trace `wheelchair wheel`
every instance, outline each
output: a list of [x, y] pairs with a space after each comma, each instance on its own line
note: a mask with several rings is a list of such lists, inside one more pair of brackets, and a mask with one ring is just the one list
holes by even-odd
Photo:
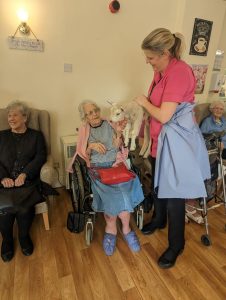
[[71, 190], [73, 205], [75, 211], [80, 211], [82, 210], [84, 195], [84, 188], [82, 175], [79, 162], [77, 159], [74, 161], [73, 168], [73, 173], [69, 175], [71, 180], [70, 179]]
[[208, 235], [202, 235], [201, 238], [201, 242], [204, 244], [202, 245], [209, 246], [212, 244], [212, 243]]
[[88, 246], [90, 245], [93, 238], [93, 222], [91, 218], [88, 218], [86, 225], [86, 230], [85, 234], [86, 244]]
[[142, 206], [139, 206], [136, 211], [136, 222], [137, 226], [141, 231], [143, 227], [144, 211]]
[[143, 226], [143, 216], [139, 214], [138, 217], [138, 222], [137, 227], [138, 225], [139, 230], [142, 230]]

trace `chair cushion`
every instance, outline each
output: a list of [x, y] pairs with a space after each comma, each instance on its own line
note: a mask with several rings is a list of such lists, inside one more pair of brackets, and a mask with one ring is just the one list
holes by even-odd
[[0, 109], [0, 130], [4, 130], [9, 129], [9, 127], [7, 119], [7, 113], [6, 109]]

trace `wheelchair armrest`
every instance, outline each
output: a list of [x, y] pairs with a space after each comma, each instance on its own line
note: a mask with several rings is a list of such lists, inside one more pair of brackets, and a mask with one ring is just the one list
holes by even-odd
[[40, 179], [44, 182], [49, 183], [47, 184], [52, 185], [54, 176], [54, 173], [53, 160], [50, 154], [47, 158], [47, 159], [46, 163], [42, 166], [40, 173]]

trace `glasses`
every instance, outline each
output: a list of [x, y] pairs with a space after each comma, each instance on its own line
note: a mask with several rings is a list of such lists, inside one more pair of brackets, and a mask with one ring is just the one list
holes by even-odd
[[214, 107], [213, 110], [222, 111], [224, 111], [224, 108], [220, 107]]
[[88, 117], [91, 117], [95, 114], [99, 113], [100, 109], [98, 108], [97, 108], [93, 109], [94, 110], [87, 112], [89, 113], [84, 114]]

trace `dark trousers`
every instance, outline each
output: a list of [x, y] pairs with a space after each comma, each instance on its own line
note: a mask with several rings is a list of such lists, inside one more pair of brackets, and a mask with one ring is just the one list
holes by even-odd
[[223, 149], [222, 154], [222, 158], [225, 159], [226, 159], [226, 149]]
[[13, 214], [9, 213], [0, 215], [0, 231], [4, 240], [12, 241], [13, 239], [13, 227], [15, 220], [17, 221], [18, 229], [18, 237], [21, 238], [26, 237], [29, 233], [34, 217], [35, 211], [35, 210], [33, 206], [32, 208], [27, 211], [24, 213], [19, 213]]
[[[155, 193], [154, 202], [154, 211], [153, 215], [152, 222], [156, 223], [156, 225], [161, 227], [163, 225], [167, 222], [167, 216], [168, 218], [168, 235], [169, 247], [176, 251], [180, 250], [180, 249], [184, 248], [185, 240], [184, 236], [185, 226], [185, 199], [177, 198], [173, 198], [159, 199]], [[154, 182], [155, 162], [155, 158], [152, 158], [151, 162], [152, 164], [152, 189], [154, 189]]]

